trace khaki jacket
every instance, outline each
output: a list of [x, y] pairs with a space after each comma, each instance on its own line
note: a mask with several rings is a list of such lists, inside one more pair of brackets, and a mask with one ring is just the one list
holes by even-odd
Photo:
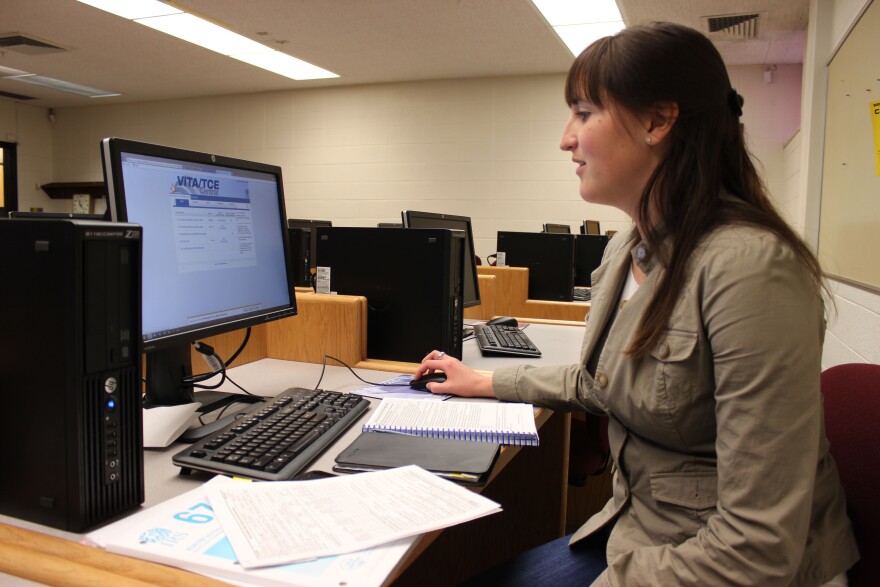
[[[612, 500], [575, 533], [573, 543], [607, 524], [614, 523], [607, 547], [608, 568], [594, 584], [619, 586], [696, 585], [819, 586], [850, 567], [859, 558], [834, 462], [828, 452], [819, 382], [824, 326], [823, 307], [797, 257], [771, 233], [750, 227], [722, 227], [707, 235], [692, 256], [687, 281], [670, 320], [666, 335], [646, 359], [633, 360], [624, 354], [646, 305], [665, 271], [649, 252], [639, 261], [640, 244], [636, 228], [617, 234], [606, 249], [605, 260], [593, 275], [592, 301], [579, 365], [548, 367], [517, 366], [496, 371], [492, 380], [497, 397], [568, 411], [579, 410], [610, 415], [609, 438], [614, 465]], [[631, 260], [636, 260], [648, 277], [613, 319]], [[612, 324], [593, 378], [584, 367], [608, 324]]]

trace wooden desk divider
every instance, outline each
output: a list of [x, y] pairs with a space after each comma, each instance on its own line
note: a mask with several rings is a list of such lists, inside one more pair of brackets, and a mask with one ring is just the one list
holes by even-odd
[[367, 342], [367, 299], [363, 296], [337, 295], [308, 293], [302, 294], [297, 292], [298, 315], [266, 324], [267, 358], [316, 363], [322, 363], [324, 355], [334, 356], [352, 367], [366, 358]]
[[[298, 315], [252, 327], [250, 341], [233, 366], [238, 366], [265, 358], [272, 358], [304, 362], [321, 363], [325, 354], [339, 358], [352, 366], [366, 358], [366, 336], [367, 302], [364, 296], [329, 295], [317, 294], [311, 291], [296, 291]], [[207, 338], [203, 341], [211, 345], [222, 359], [228, 359], [241, 343], [244, 335], [244, 329]], [[202, 361], [196, 351], [192, 351], [194, 369], [200, 369]]]
[[492, 275], [496, 276], [495, 287], [495, 311], [493, 315], [568, 321], [582, 322], [589, 310], [589, 303], [581, 302], [564, 302], [545, 300], [536, 300], [528, 299], [528, 268], [512, 267], [478, 266], [479, 276]]

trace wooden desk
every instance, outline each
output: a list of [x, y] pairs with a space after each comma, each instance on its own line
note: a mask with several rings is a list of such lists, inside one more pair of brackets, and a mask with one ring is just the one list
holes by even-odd
[[544, 300], [533, 300], [528, 298], [528, 269], [519, 267], [507, 267], [479, 266], [478, 270], [479, 276], [490, 275], [496, 277], [495, 288], [495, 315], [513, 316], [520, 318], [546, 319], [583, 322], [586, 315], [589, 311], [590, 306], [589, 302], [564, 302]]
[[[564, 528], [566, 457], [568, 418], [543, 409], [536, 415], [542, 442], [540, 447], [505, 447], [488, 484], [481, 490], [486, 496], [503, 504], [504, 512], [421, 537], [393, 580], [396, 585], [453, 584], [522, 550], [560, 536]], [[214, 585], [218, 582], [144, 561], [134, 561], [75, 543], [79, 536], [0, 515], [0, 571], [50, 585], [143, 585], [147, 584]], [[230, 370], [230, 376], [253, 393], [271, 396], [289, 386], [315, 387], [322, 365], [265, 359]], [[184, 445], [174, 444], [166, 450], [145, 450], [146, 507], [176, 496], [206, 481], [210, 476], [200, 473], [182, 477], [170, 457]], [[363, 386], [344, 367], [328, 366], [321, 387], [346, 391]], [[357, 423], [311, 465], [312, 469], [330, 470], [336, 453], [350, 443], [361, 432]], [[372, 382], [388, 378], [388, 373], [357, 369], [359, 376]]]

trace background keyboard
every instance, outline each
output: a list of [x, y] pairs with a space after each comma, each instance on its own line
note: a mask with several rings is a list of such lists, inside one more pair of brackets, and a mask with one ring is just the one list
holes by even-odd
[[542, 353], [532, 342], [524, 332], [517, 327], [513, 326], [497, 324], [492, 325], [486, 324], [475, 324], [474, 329], [479, 348], [484, 355], [499, 355], [533, 357], [540, 357]]
[[290, 479], [323, 451], [369, 407], [369, 401], [360, 396], [330, 391], [291, 388], [263, 403], [258, 405], [231, 424], [173, 456], [172, 461], [186, 473], [195, 470], [268, 481]]

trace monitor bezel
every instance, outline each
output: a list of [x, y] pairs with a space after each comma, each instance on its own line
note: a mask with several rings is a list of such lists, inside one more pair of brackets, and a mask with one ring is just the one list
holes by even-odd
[[470, 256], [466, 261], [465, 272], [469, 266], [473, 281], [475, 298], [472, 300], [467, 300], [463, 298], [463, 307], [466, 308], [481, 305], [481, 299], [475, 250], [471, 218], [467, 216], [412, 210], [405, 210], [401, 212], [401, 216], [404, 228], [412, 228], [411, 223], [411, 218], [419, 218], [429, 220], [448, 220], [456, 222], [463, 222], [466, 227], [465, 234], [469, 250], [465, 253]]
[[282, 171], [279, 166], [179, 148], [119, 138], [112, 137], [101, 140], [102, 165], [107, 186], [107, 201], [111, 221], [129, 222], [125, 201], [125, 188], [123, 184], [121, 162], [123, 153], [181, 160], [186, 162], [214, 167], [224, 167], [268, 174], [276, 177], [279, 212], [279, 228], [287, 277], [289, 304], [266, 309], [242, 316], [223, 319], [221, 323], [204, 323], [163, 336], [157, 336], [148, 340], [142, 339], [142, 351], [147, 352], [164, 349], [292, 316], [297, 314], [295, 286], [293, 282], [293, 272], [289, 251], [286, 210], [283, 187]]

